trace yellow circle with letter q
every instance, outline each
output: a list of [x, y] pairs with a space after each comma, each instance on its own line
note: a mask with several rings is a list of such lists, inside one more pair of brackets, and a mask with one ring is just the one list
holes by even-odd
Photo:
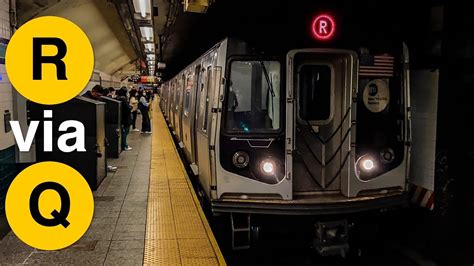
[[67, 19], [51, 16], [45, 16], [30, 20], [19, 28], [12, 37], [7, 47], [5, 61], [7, 74], [11, 82], [17, 91], [27, 99], [40, 104], [51, 105], [65, 102], [77, 96], [88, 84], [94, 68], [94, 55], [92, 46], [86, 34], [75, 24]]
[[93, 195], [88, 184], [81, 174], [71, 167], [57, 162], [41, 162], [30, 166], [24, 170], [14, 179], [7, 192], [5, 209], [8, 222], [16, 236], [25, 243], [35, 248], [43, 250], [57, 250], [70, 246], [81, 238], [90, 226], [93, 217], [94, 207]]

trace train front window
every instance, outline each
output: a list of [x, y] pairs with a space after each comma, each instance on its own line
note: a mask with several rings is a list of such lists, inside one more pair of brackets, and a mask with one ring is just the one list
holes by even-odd
[[280, 92], [281, 88], [280, 83], [280, 63], [277, 61], [232, 61], [230, 68], [230, 76], [227, 102], [225, 128], [227, 132], [234, 133], [248, 133], [276, 131], [280, 129]]
[[331, 109], [332, 101], [331, 97], [332, 83], [332, 75], [331, 68], [327, 65], [303, 65], [299, 70], [299, 104], [298, 108], [299, 110], [298, 114], [300, 119], [309, 122], [316, 122], [322, 124], [328, 123], [331, 118]]

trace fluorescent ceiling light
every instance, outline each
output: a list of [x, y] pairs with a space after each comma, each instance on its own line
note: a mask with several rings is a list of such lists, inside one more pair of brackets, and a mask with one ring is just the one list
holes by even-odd
[[148, 26], [143, 26], [139, 28], [141, 29], [140, 30], [142, 37], [149, 41], [152, 41], [153, 39], [153, 28]]
[[149, 50], [150, 51], [154, 51], [155, 46], [154, 45], [153, 43], [145, 43], [144, 45], [145, 49]]
[[147, 54], [147, 60], [155, 60], [155, 54]]
[[133, 0], [133, 2], [134, 8], [136, 13], [140, 13], [140, 14], [142, 18], [146, 18], [148, 13], [149, 14], [151, 13], [150, 0]]

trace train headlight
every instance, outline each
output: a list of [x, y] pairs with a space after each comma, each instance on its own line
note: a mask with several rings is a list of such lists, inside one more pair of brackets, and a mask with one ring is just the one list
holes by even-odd
[[370, 171], [374, 169], [375, 165], [374, 161], [372, 159], [368, 158], [366, 159], [364, 159], [361, 163], [362, 166], [365, 171]]
[[371, 157], [367, 155], [362, 155], [358, 160], [356, 165], [359, 170], [365, 173], [370, 173], [376, 170], [377, 166], [376, 161]]
[[260, 165], [260, 167], [263, 173], [269, 175], [274, 174], [275, 170], [275, 164], [272, 160], [266, 159], [268, 160], [263, 160]]
[[245, 168], [249, 163], [249, 156], [247, 152], [242, 151], [238, 151], [233, 155], [232, 160], [234, 166], [241, 169], [241, 168]]

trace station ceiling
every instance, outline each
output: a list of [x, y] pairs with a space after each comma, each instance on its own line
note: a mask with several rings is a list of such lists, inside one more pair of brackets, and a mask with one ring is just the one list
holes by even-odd
[[[335, 1], [251, 0], [216, 0], [205, 14], [183, 12], [181, 0], [152, 0], [152, 5], [156, 7], [153, 18], [156, 41], [157, 60], [167, 63], [165, 78], [171, 76], [225, 37], [234, 37], [242, 39], [270, 52], [279, 49], [326, 46], [314, 42], [309, 36], [308, 25], [316, 13], [329, 12], [334, 14], [340, 25], [346, 40], [360, 40], [361, 45], [373, 41], [382, 41], [388, 37], [407, 35], [407, 28], [412, 34], [421, 28], [425, 31], [430, 28], [429, 10], [437, 1], [379, 1], [373, 0], [351, 1], [347, 0]], [[96, 54], [96, 69], [112, 74], [136, 70], [136, 60], [143, 56], [134, 47], [115, 4], [120, 1], [104, 0], [17, 0], [17, 16], [19, 25], [34, 17], [48, 15], [55, 15], [67, 18], [78, 24], [89, 35]], [[159, 36], [162, 36], [162, 52], [160, 55]], [[371, 35], [371, 31], [376, 31], [382, 34]]]
[[135, 69], [133, 62], [137, 56], [130, 42], [128, 35], [123, 26], [113, 3], [106, 1], [90, 0], [16, 0], [17, 24], [20, 26], [29, 20], [36, 17], [52, 15], [66, 18], [72, 21], [81, 27], [88, 36], [94, 49], [95, 57], [95, 69], [102, 71], [108, 74], [113, 74], [120, 70], [126, 71]]

